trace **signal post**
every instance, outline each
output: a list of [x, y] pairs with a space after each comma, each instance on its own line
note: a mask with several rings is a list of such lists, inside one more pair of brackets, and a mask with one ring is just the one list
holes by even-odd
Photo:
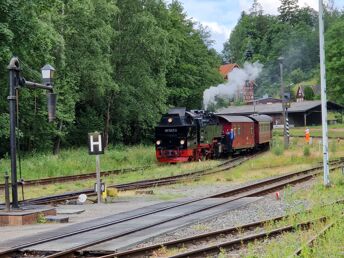
[[100, 174], [100, 159], [99, 155], [104, 153], [104, 145], [103, 138], [104, 140], [103, 134], [98, 132], [93, 132], [95, 133], [89, 133], [88, 136], [88, 140], [89, 154], [92, 155], [96, 155], [96, 181], [95, 190], [97, 193], [97, 203], [100, 204], [101, 202], [101, 194], [104, 190], [105, 192], [105, 185], [101, 183]]

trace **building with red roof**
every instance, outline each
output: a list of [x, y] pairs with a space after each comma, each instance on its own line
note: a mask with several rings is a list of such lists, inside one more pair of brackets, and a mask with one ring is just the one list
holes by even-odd
[[225, 80], [228, 80], [228, 74], [235, 68], [239, 68], [238, 64], [234, 64], [236, 63], [232, 64], [225, 64], [220, 66], [219, 71], [221, 75], [222, 75]]
[[[254, 100], [254, 82], [252, 81], [247, 81], [243, 87], [243, 88], [240, 94], [237, 94], [237, 98], [239, 98], [239, 95], [241, 95], [244, 102], [246, 103]], [[219, 71], [225, 80], [226, 80], [230, 79], [228, 77], [229, 73], [233, 71], [235, 68], [239, 68], [239, 65], [235, 63], [231, 64], [225, 64], [220, 66]]]

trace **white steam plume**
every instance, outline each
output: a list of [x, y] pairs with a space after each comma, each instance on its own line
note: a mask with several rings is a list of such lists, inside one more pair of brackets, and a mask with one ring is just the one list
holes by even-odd
[[262, 70], [263, 66], [258, 61], [252, 64], [245, 61], [243, 68], [234, 68], [228, 75], [228, 81], [224, 84], [220, 84], [217, 86], [206, 89], [203, 93], [203, 104], [205, 110], [212, 103], [216, 103], [216, 97], [224, 98], [228, 98], [233, 96], [238, 90], [242, 89], [246, 81], [252, 81], [257, 79]]

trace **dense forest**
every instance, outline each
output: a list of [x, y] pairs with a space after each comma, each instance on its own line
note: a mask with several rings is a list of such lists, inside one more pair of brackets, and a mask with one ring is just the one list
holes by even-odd
[[[224, 47], [222, 54], [225, 62], [235, 62], [241, 65], [247, 60], [253, 62], [258, 61], [265, 65], [262, 73], [256, 82], [255, 97], [261, 97], [265, 94], [275, 97], [280, 97], [280, 74], [278, 57], [284, 56], [284, 77], [285, 85], [291, 88], [292, 97], [295, 92], [296, 85], [305, 85], [305, 94], [307, 99], [316, 98], [309, 86], [319, 84], [320, 79], [319, 56], [319, 33], [318, 12], [309, 7], [300, 7], [297, 0], [280, 0], [279, 15], [274, 16], [266, 14], [258, 0], [254, 0], [249, 12], [243, 12]], [[344, 71], [344, 47], [342, 43], [344, 39], [344, 12], [334, 8], [333, 1], [329, 1], [325, 8], [324, 20], [325, 26], [325, 43], [328, 98], [344, 105], [344, 80], [341, 75]]]
[[169, 106], [186, 106], [193, 108], [201, 108], [203, 91], [210, 86], [223, 81], [217, 70], [222, 61], [219, 55], [211, 46], [211, 41], [207, 31], [187, 18], [182, 6], [179, 2], [175, 1], [168, 5], [164, 1], [156, 0], [54, 0], [50, 1], [36, 0], [1, 0], [0, 5], [0, 129], [1, 154], [7, 152], [9, 143], [8, 136], [8, 75], [7, 66], [13, 54], [19, 57], [23, 75], [27, 80], [40, 81], [40, 69], [46, 62], [56, 67], [55, 88], [58, 94], [57, 119], [52, 123], [47, 122], [46, 92], [24, 88], [19, 91], [19, 114], [18, 133], [21, 149], [25, 151], [47, 150], [52, 148], [56, 153], [61, 146], [75, 146], [87, 144], [87, 132], [103, 130], [108, 143], [133, 144], [152, 139], [153, 129], [162, 113], [166, 112]]
[[[0, 155], [7, 153], [9, 144], [8, 87], [8, 75], [7, 66], [12, 56], [19, 56], [23, 76], [28, 80], [41, 81], [40, 68], [48, 62], [56, 68], [54, 89], [58, 94], [57, 119], [52, 123], [48, 123], [45, 91], [22, 88], [18, 92], [19, 106], [17, 130], [20, 148], [26, 152], [52, 150], [57, 154], [60, 146], [78, 146], [86, 144], [87, 132], [103, 130], [109, 144], [151, 142], [154, 127], [162, 114], [171, 106], [186, 106], [190, 108], [201, 108], [204, 90], [223, 81], [218, 69], [222, 62], [235, 62], [241, 65], [246, 61], [258, 61], [265, 66], [257, 83], [255, 97], [266, 95], [279, 96], [279, 77], [278, 56], [285, 56], [285, 77], [287, 86], [306, 81], [319, 81], [318, 13], [309, 7], [299, 8], [297, 0], [281, 0], [278, 16], [266, 15], [258, 1], [254, 0], [250, 11], [243, 13], [225, 45], [221, 56], [213, 49], [209, 31], [187, 17], [182, 5], [177, 0], [168, 4], [161, 0], [20, 0], [1, 0], [0, 7]], [[326, 37], [327, 76], [329, 97], [344, 105], [344, 89], [343, 85], [344, 55], [344, 13], [328, 5], [325, 13]]]

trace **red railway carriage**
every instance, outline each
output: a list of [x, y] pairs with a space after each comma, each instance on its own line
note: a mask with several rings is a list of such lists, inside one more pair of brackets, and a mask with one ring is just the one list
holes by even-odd
[[268, 145], [272, 138], [272, 119], [270, 116], [264, 115], [251, 115], [250, 118], [254, 119], [254, 124], [255, 144], [258, 145]]
[[237, 150], [244, 149], [254, 148], [255, 144], [254, 135], [254, 121], [248, 117], [242, 116], [241, 116], [218, 115], [220, 121], [223, 126], [223, 135], [228, 135], [233, 128], [234, 135], [234, 139], [232, 143], [232, 149], [233, 151]]

